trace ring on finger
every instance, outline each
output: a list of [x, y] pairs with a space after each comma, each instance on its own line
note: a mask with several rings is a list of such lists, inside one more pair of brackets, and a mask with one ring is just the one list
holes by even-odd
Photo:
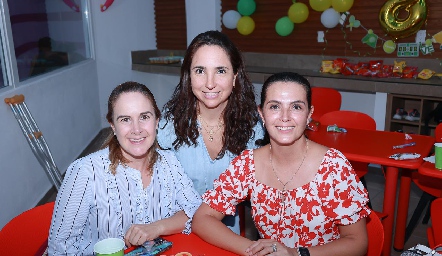
[[277, 248], [276, 244], [272, 244], [272, 252], [277, 252]]

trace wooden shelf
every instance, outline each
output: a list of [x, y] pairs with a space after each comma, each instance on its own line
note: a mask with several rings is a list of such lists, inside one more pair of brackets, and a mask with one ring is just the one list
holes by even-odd
[[[402, 131], [406, 133], [422, 134], [434, 136], [434, 130], [437, 125], [433, 120], [430, 120], [428, 124], [428, 130], [426, 129], [425, 124], [425, 119], [432, 110], [436, 107], [439, 102], [442, 102], [442, 98], [434, 97], [411, 96], [407, 95], [395, 94], [388, 94], [387, 101], [386, 122], [385, 126], [385, 130], [392, 131]], [[409, 112], [415, 109], [420, 113], [420, 119], [416, 121], [411, 121], [404, 119], [394, 119], [393, 117], [396, 113], [397, 109], [401, 109], [401, 108], [408, 112]]]

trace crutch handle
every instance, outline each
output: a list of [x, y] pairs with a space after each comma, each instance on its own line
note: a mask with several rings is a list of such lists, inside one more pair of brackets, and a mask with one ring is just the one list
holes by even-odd
[[21, 95], [16, 95], [10, 98], [5, 98], [5, 100], [4, 100], [6, 104], [18, 104], [23, 103], [25, 99], [23, 94], [19, 94]]
[[36, 138], [34, 139], [38, 139], [43, 135], [41, 131], [35, 131], [37, 132], [33, 132], [31, 136], [31, 134], [28, 134], [28, 137], [31, 139]]

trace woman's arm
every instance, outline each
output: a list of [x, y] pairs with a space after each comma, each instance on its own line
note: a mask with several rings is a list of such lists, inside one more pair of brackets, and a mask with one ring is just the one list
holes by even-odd
[[134, 224], [129, 228], [124, 237], [127, 246], [136, 245], [140, 245], [147, 241], [152, 240], [160, 236], [173, 234], [180, 233], [184, 230], [185, 224], [189, 219], [183, 211], [179, 211], [171, 217], [159, 220], [155, 222], [148, 224]]
[[224, 214], [213, 209], [208, 205], [206, 203], [202, 203], [195, 214], [193, 218], [192, 225], [192, 231], [202, 238], [204, 240], [210, 243], [219, 247], [241, 255], [247, 255], [245, 251], [253, 242], [246, 238], [238, 235], [229, 229], [226, 225], [221, 222], [225, 215]]

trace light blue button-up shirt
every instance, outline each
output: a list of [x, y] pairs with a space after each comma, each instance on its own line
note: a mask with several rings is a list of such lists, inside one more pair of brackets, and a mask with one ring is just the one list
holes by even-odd
[[[167, 123], [166, 127], [164, 127], [166, 121], [162, 118], [159, 125], [157, 138], [159, 143], [162, 148], [171, 149], [174, 151], [185, 172], [192, 181], [197, 192], [201, 195], [208, 190], [213, 188], [213, 181], [218, 178], [220, 174], [228, 168], [230, 161], [237, 156], [228, 151], [224, 155], [221, 159], [212, 160], [207, 149], [202, 136], [200, 134], [197, 139], [198, 145], [189, 146], [184, 144], [175, 151], [172, 145], [176, 138], [174, 127], [172, 122]], [[238, 234], [240, 234], [238, 212], [235, 216], [227, 216], [222, 220], [231, 230]], [[263, 138], [264, 132], [261, 123], [258, 123], [254, 128], [255, 136], [249, 140], [247, 147], [249, 149], [253, 149], [257, 147], [255, 141]]]

